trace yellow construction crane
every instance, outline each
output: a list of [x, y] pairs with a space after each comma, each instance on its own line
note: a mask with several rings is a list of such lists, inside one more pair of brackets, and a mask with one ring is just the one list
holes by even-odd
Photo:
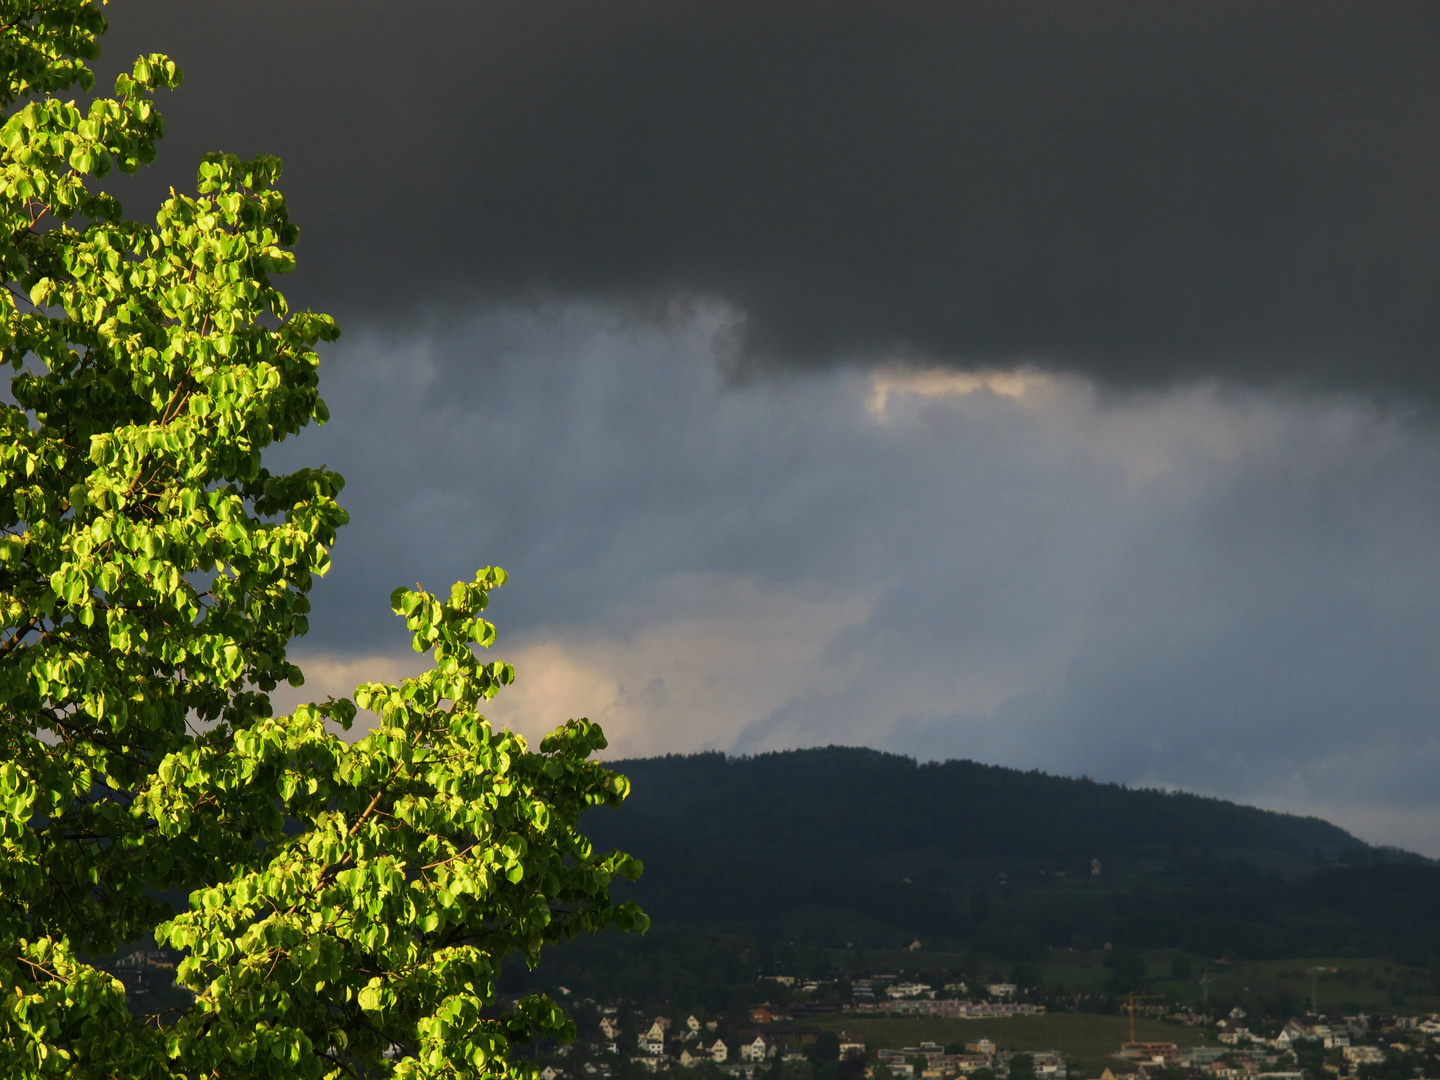
[[1131, 993], [1128, 997], [1128, 1008], [1130, 1019], [1130, 1044], [1136, 1043], [1135, 1024], [1135, 1008], [1136, 1002], [1149, 999], [1159, 999], [1162, 995], [1138, 995]]

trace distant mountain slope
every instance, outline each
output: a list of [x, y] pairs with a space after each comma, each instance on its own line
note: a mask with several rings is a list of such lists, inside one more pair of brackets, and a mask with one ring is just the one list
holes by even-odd
[[653, 827], [655, 836], [734, 851], [789, 850], [800, 840], [815, 857], [844, 857], [860, 847], [910, 850], [943, 847], [962, 857], [1013, 856], [1083, 859], [1163, 854], [1177, 845], [1267, 852], [1309, 861], [1318, 850], [1328, 861], [1368, 858], [1370, 848], [1345, 831], [1320, 819], [1280, 814], [1199, 796], [1142, 790], [961, 761], [917, 764], [913, 759], [866, 749], [831, 747], [734, 759], [715, 753], [613, 762], [612, 767], [632, 778], [635, 791], [627, 807], [632, 829]]
[[1370, 847], [1332, 824], [1192, 795], [1141, 790], [958, 761], [930, 764], [865, 749], [831, 747], [731, 759], [717, 753], [614, 762], [633, 782], [633, 795], [621, 811], [591, 813], [586, 826], [598, 843], [623, 847], [645, 861], [647, 870], [636, 895], [660, 922], [805, 939], [818, 944], [888, 946], [922, 935], [929, 943], [958, 948], [978, 947], [1012, 959], [1034, 958], [1049, 947], [1113, 940], [1141, 947], [1179, 946], [1210, 954], [1311, 955], [1340, 952], [1425, 953], [1440, 943], [1440, 869], [1417, 856]]

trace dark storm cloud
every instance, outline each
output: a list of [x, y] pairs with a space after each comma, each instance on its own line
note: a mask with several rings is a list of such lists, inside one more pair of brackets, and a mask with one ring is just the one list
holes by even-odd
[[299, 0], [113, 3], [106, 65], [145, 49], [168, 50], [187, 68], [186, 87], [165, 105], [170, 133], [156, 176], [183, 180], [201, 149], [282, 153], [294, 212], [305, 231], [295, 296], [346, 314], [401, 315], [419, 301], [549, 295], [641, 299], [688, 293], [718, 297], [745, 312], [748, 358], [817, 364], [893, 351], [966, 366], [1037, 362], [1124, 386], [1206, 376], [1433, 393], [1440, 387], [1440, 8], [1428, 3], [1032, 3], [619, 3], [609, 0], [331, 4]]

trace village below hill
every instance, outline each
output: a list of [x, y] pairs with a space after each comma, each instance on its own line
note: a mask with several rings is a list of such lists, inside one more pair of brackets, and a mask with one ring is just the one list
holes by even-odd
[[[825, 988], [822, 980], [766, 979], [794, 993], [801, 1003], [785, 1007], [767, 1002], [714, 1016], [653, 1014], [626, 1002], [567, 1001], [580, 1029], [574, 1044], [534, 1048], [542, 1080], [640, 1080], [656, 1075], [676, 1080], [1045, 1080], [1411, 1080], [1440, 1077], [1440, 1016], [1373, 1015], [1314, 1016], [1277, 1021], [1249, 1017], [1238, 1005], [1219, 1017], [1130, 996], [1127, 1016], [1048, 1013], [1044, 1005], [1015, 1000], [1017, 986], [998, 982], [971, 989], [956, 981], [936, 988], [890, 975], [851, 981], [849, 1001], [805, 1004]], [[915, 1039], [912, 1033], [929, 1029], [933, 1037]]]
[[[1097, 970], [1110, 974], [1105, 993], [1076, 993], [1019, 982], [960, 978], [961, 970], [934, 966], [915, 943], [908, 968], [820, 977], [759, 976], [721, 1009], [632, 996], [602, 997], [558, 985], [526, 985], [502, 978], [500, 1009], [519, 1003], [514, 995], [547, 991], [575, 1020], [577, 1037], [570, 1043], [529, 1044], [520, 1051], [547, 1080], [957, 1080], [1440, 1080], [1440, 1012], [1359, 1011], [1278, 1015], [1232, 1002], [1227, 981], [1297, 974], [1258, 966], [1215, 964], [1197, 975], [1183, 958], [1172, 958], [1170, 973], [1185, 972], [1202, 988], [1202, 1001], [1185, 1001], [1168, 994], [1117, 990], [1128, 963], [1140, 963], [1136, 978], [1151, 979], [1139, 954], [1108, 950]], [[176, 954], [161, 950], [133, 952], [108, 964], [140, 1013], [157, 1012], [189, 995], [174, 984]], [[1344, 968], [1306, 967], [1314, 995], [1325, 972], [1329, 992], [1361, 992]], [[1373, 996], [1387, 983], [1374, 979]]]

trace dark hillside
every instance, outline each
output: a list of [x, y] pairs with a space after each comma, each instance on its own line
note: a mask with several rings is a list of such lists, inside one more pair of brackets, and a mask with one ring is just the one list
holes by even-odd
[[912, 759], [858, 748], [831, 747], [732, 759], [716, 753], [614, 762], [635, 784], [627, 810], [631, 829], [654, 828], [656, 837], [691, 843], [745, 852], [791, 850], [797, 842], [818, 858], [846, 858], [856, 850], [945, 848], [958, 857], [1016, 856], [1082, 859], [1164, 854], [1177, 847], [1231, 849], [1312, 861], [1317, 850], [1326, 861], [1368, 859], [1368, 846], [1323, 820], [1283, 815], [1195, 795], [1140, 790], [962, 761], [918, 764]]
[[647, 872], [636, 893], [658, 923], [804, 940], [826, 946], [891, 947], [921, 936], [928, 947], [979, 948], [1015, 960], [1037, 959], [1050, 947], [1115, 942], [1142, 948], [1181, 947], [1212, 955], [1262, 956], [1425, 953], [1440, 942], [1440, 869], [1413, 855], [1375, 849], [1323, 820], [1279, 814], [1194, 795], [1141, 790], [958, 761], [927, 764], [870, 750], [835, 747], [731, 759], [717, 753], [614, 762], [633, 781], [633, 794], [622, 811], [591, 814], [587, 826], [598, 843], [623, 847], [645, 861]]

